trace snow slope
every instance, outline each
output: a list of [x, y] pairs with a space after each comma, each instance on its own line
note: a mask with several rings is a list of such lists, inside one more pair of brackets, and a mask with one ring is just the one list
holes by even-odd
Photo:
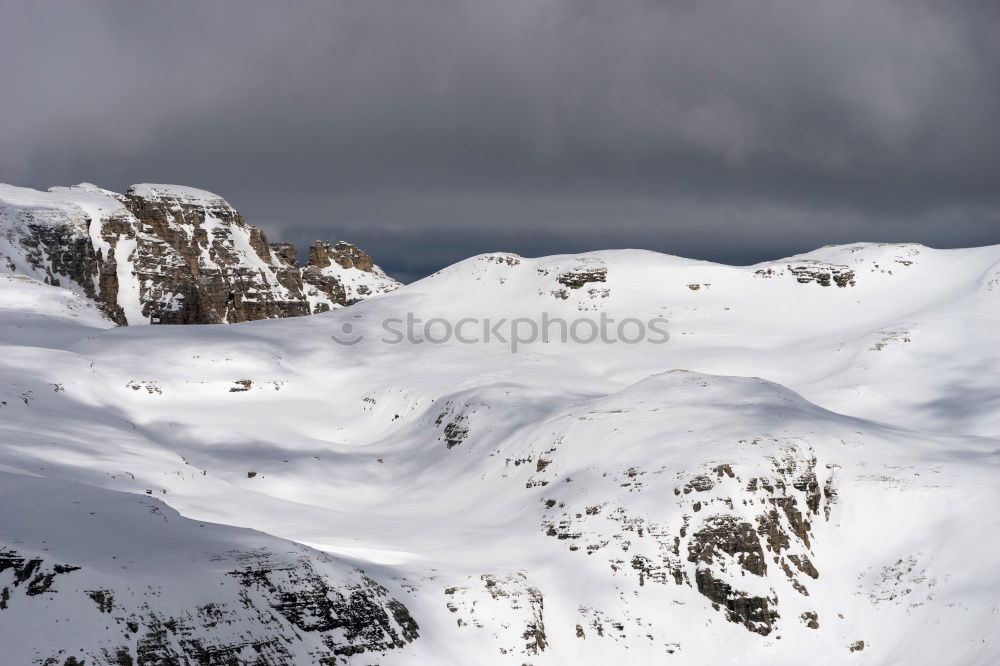
[[[1000, 246], [944, 251], [913, 245], [862, 244], [829, 248], [751, 267], [733, 267], [638, 251], [612, 251], [529, 259], [503, 253], [474, 257], [397, 291], [325, 314], [220, 327], [112, 328], [85, 302], [58, 288], [0, 275], [0, 488], [0, 548], [82, 569], [55, 575], [46, 591], [28, 597], [9, 567], [0, 576], [13, 602], [0, 612], [0, 646], [16, 645], [16, 664], [72, 657], [113, 664], [100, 650], [124, 648], [140, 664], [142, 637], [165, 633], [173, 650], [198, 663], [177, 625], [159, 626], [135, 604], [110, 612], [108, 629], [56, 621], [100, 604], [79, 594], [86, 588], [140, 590], [190, 576], [154, 612], [176, 615], [205, 602], [200, 590], [221, 585], [223, 602], [240, 597], [235, 565], [212, 563], [219, 552], [265, 547], [269, 553], [295, 552], [339, 589], [370, 577], [369, 609], [405, 607], [418, 631], [401, 614], [359, 654], [326, 654], [349, 663], [417, 664], [714, 663], [787, 664], [992, 664], [1000, 660], [1000, 469]], [[480, 336], [479, 319], [540, 321], [543, 315], [567, 322], [667, 318], [668, 343], [523, 341], [441, 342], [443, 321], [475, 320], [465, 332]], [[190, 621], [188, 633], [231, 650], [239, 636], [287, 636], [290, 656], [238, 657], [236, 663], [323, 663], [323, 639], [314, 624], [292, 630], [265, 586], [251, 606], [274, 622], [235, 612], [226, 632]], [[114, 518], [137, 571], [108, 568], [108, 526], [89, 527], [89, 512]], [[411, 341], [384, 342], [407, 315], [434, 324]], [[191, 564], [182, 575], [165, 563], [161, 539], [168, 539]], [[120, 630], [139, 617], [139, 633]]]
[[[41, 656], [55, 663], [183, 663], [184, 656], [200, 663], [309, 663], [316, 654], [384, 651], [400, 647], [418, 636], [413, 619], [378, 583], [347, 563], [298, 545], [255, 532], [184, 519], [157, 499], [42, 478], [0, 473], [0, 523], [6, 543], [0, 550], [0, 568], [4, 586], [4, 664], [36, 663]], [[53, 623], [63, 623], [68, 629], [53, 631]]]

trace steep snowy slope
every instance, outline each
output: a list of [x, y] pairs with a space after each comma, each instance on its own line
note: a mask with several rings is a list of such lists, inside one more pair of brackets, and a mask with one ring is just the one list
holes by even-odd
[[46, 192], [0, 184], [0, 270], [27, 275], [74, 290], [98, 304], [110, 319], [119, 324], [229, 323], [278, 317], [301, 316], [345, 305], [397, 288], [399, 284], [384, 274], [363, 251], [347, 243], [327, 244], [318, 241], [304, 270], [298, 266], [294, 247], [288, 244], [269, 244], [261, 229], [248, 225], [241, 215], [219, 195], [186, 186], [147, 184], [132, 185], [124, 196], [89, 184], [51, 188]]
[[[311, 549], [250, 531], [187, 520], [156, 499], [0, 472], [0, 530], [5, 542], [0, 549], [0, 577], [4, 632], [3, 659], [4, 664], [56, 663], [166, 664], [173, 663], [261, 663], [289, 665], [319, 661], [324, 656], [381, 653], [401, 648], [418, 636], [419, 628], [405, 608], [378, 583], [353, 566]], [[67, 629], [54, 632], [52, 623], [62, 622]]]
[[[1000, 246], [943, 252], [909, 244], [836, 247], [753, 267], [729, 267], [633, 250], [527, 259], [505, 254], [478, 256], [389, 294], [318, 316], [217, 327], [108, 328], [95, 311], [60, 289], [12, 278], [0, 282], [0, 466], [17, 496], [29, 476], [72, 482], [80, 507], [161, 500], [188, 519], [251, 528], [331, 554], [331, 581], [350, 579], [348, 560], [387, 590], [371, 597], [379, 608], [398, 600], [420, 628], [412, 643], [397, 620], [392, 646], [340, 659], [361, 664], [752, 663], [991, 664], [1000, 659], [1000, 490], [996, 483], [1000, 462]], [[20, 653], [41, 661], [55, 654], [18, 630], [29, 622], [53, 632], [66, 656], [125, 645], [139, 664], [138, 644], [122, 643], [120, 629], [81, 633], [60, 622], [78, 585], [61, 573], [36, 600], [0, 610], [0, 644], [18, 642]], [[39, 502], [27, 536], [19, 518], [0, 525], [0, 546], [41, 558], [41, 538], [55, 543], [70, 511]], [[52, 564], [96, 563], [95, 553], [53, 550]], [[140, 590], [151, 573], [121, 574], [115, 585]], [[203, 602], [195, 593], [170, 598], [169, 609], [191, 608]], [[551, 326], [549, 342], [528, 339], [545, 317]], [[324, 663], [296, 647], [294, 663]], [[614, 341], [584, 341], [603, 326]], [[153, 528], [134, 526], [136, 549]], [[216, 526], [220, 540], [247, 533]], [[562, 342], [559, 320], [577, 337]], [[275, 604], [258, 598], [256, 608], [272, 613]], [[217, 551], [194, 540], [191, 553]], [[215, 632], [203, 640], [234, 644]], [[285, 663], [269, 656], [243, 663]], [[206, 564], [204, 581], [220, 571]]]

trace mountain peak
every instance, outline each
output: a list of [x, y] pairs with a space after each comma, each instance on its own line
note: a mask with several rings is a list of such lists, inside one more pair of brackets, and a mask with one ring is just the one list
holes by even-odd
[[230, 323], [269, 318], [301, 316], [337, 308], [398, 287], [399, 283], [385, 275], [364, 251], [350, 244], [319, 242], [310, 253], [319, 267], [299, 268], [291, 244], [270, 244], [263, 231], [249, 224], [222, 196], [189, 186], [143, 183], [130, 186], [125, 194], [110, 192], [88, 182], [68, 187], [52, 187], [46, 192], [0, 184], [0, 223], [7, 232], [0, 240], [0, 268], [69, 289], [97, 304], [111, 320], [119, 324], [176, 323]]

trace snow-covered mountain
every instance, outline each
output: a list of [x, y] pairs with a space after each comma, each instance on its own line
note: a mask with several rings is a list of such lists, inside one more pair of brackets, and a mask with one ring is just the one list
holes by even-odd
[[149, 184], [132, 185], [123, 196], [86, 183], [71, 187], [54, 187], [46, 192], [0, 184], [0, 270], [35, 277], [54, 285], [67, 287], [96, 302], [111, 320], [122, 325], [150, 324], [231, 323], [268, 318], [306, 315], [346, 305], [399, 287], [362, 250], [348, 243], [330, 244], [319, 240], [310, 250], [310, 262], [300, 269], [294, 247], [285, 243], [270, 244], [261, 230], [248, 224], [232, 206], [218, 195], [191, 187]]
[[[502, 253], [474, 257], [384, 296], [313, 316], [212, 327], [115, 327], [86, 296], [16, 274], [0, 275], [0, 635], [4, 664], [706, 664], [996, 664], [1000, 649], [1000, 246], [950, 251], [907, 244], [837, 246], [757, 266], [733, 267], [639, 251], [610, 251], [530, 259]], [[635, 338], [630, 329], [663, 318], [669, 336]], [[585, 340], [610, 321], [617, 338]], [[548, 343], [530, 327], [555, 321]], [[578, 332], [563, 342], [559, 321]], [[396, 334], [408, 319], [417, 335]]]

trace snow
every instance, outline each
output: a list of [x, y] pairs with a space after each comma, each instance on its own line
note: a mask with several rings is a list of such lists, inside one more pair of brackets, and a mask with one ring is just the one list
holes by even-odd
[[142, 313], [141, 288], [139, 279], [134, 271], [135, 255], [138, 244], [136, 238], [119, 238], [115, 248], [116, 270], [118, 281], [118, 291], [117, 302], [123, 309], [128, 325], [140, 325], [149, 323], [149, 318]]
[[[191, 639], [210, 651], [219, 645], [236, 645], [236, 655], [242, 664], [264, 659], [279, 659], [297, 647], [300, 658], [325, 648], [322, 639], [333, 632], [304, 631], [292, 621], [295, 618], [275, 611], [268, 586], [279, 586], [278, 591], [317, 591], [309, 585], [325, 584], [363, 589], [364, 579], [349, 563], [324, 556], [322, 553], [252, 531], [184, 519], [156, 498], [130, 495], [55, 480], [0, 472], [0, 524], [4, 535], [15, 541], [14, 553], [24, 560], [39, 561], [33, 585], [44, 587], [47, 574], [59, 593], [27, 589], [26, 594], [40, 597], [46, 615], [73, 628], [69, 631], [54, 631], [36, 616], [16, 611], [34, 601], [25, 594], [13, 571], [0, 572], [0, 580], [5, 584], [4, 663], [36, 663], [40, 654], [79, 657], [78, 664], [94, 658], [80, 649], [80, 636], [98, 644], [106, 660], [137, 641], [139, 649], [160, 638], [162, 644], [158, 655], [173, 650], [182, 653]], [[132, 636], [145, 622], [160, 631], [138, 637]], [[134, 591], [149, 590], [145, 599]], [[200, 616], [210, 619], [200, 626]]]
[[[52, 213], [66, 213], [72, 211], [71, 204], [53, 193], [43, 192], [29, 188], [0, 184], [0, 200], [5, 208], [16, 209], [36, 209]], [[51, 219], [47, 215], [44, 219]]]
[[126, 212], [123, 204], [115, 198], [112, 193], [87, 183], [69, 187], [54, 187], [44, 191], [4, 184], [0, 184], [0, 207], [13, 209], [34, 210], [40, 213], [48, 213], [39, 218], [54, 223], [62, 223], [65, 217], [79, 214], [81, 210], [96, 220], [106, 216]]
[[[200, 588], [219, 587], [210, 555], [258, 541], [277, 551], [280, 538], [335, 555], [330, 576], [347, 576], [348, 562], [362, 566], [408, 608], [420, 626], [420, 639], [378, 657], [382, 664], [748, 663], [993, 664], [1000, 660], [1000, 457], [1000, 246], [951, 251], [910, 245], [863, 244], [828, 248], [750, 267], [731, 267], [630, 249], [531, 259], [503, 253], [476, 256], [396, 291], [321, 315], [219, 327], [111, 328], [92, 307], [65, 291], [16, 276], [0, 276], [0, 505], [0, 544], [85, 567], [55, 578], [55, 591], [1, 610], [0, 645], [15, 645], [20, 663], [48, 656], [40, 625], [64, 648], [99, 646], [101, 627], [59, 622], [92, 612], [72, 605], [70, 590], [93, 589], [95, 576], [116, 576], [115, 586], [175, 585], [169, 604], [204, 600]], [[780, 553], [764, 549], [767, 575], [748, 574], [718, 552], [712, 571], [739, 591], [777, 599], [775, 629], [763, 636], [731, 621], [692, 585], [700, 564], [688, 558], [690, 540], [719, 514], [750, 523], [792, 497], [809, 522], [808, 543], [791, 532], [791, 518], [779, 517], [790, 541]], [[383, 322], [410, 313], [421, 320], [474, 318], [669, 319], [667, 344], [524, 342], [515, 354], [505, 342], [382, 343]], [[690, 584], [639, 576], [641, 557], [658, 564], [677, 536], [683, 543], [677, 563]], [[856, 284], [842, 287], [800, 282], [791, 267], [849, 268]], [[822, 499], [813, 514], [791, 468], [813, 472]], [[355, 346], [339, 346], [329, 337], [347, 323], [366, 336]], [[809, 558], [819, 575], [780, 569], [790, 556]], [[547, 645], [539, 651], [524, 634], [542, 617]], [[574, 289], [558, 279], [583, 273], [601, 276]], [[90, 512], [115, 518], [92, 531], [84, 528]], [[109, 567], [109, 555], [128, 552], [128, 572]], [[806, 627], [802, 614], [817, 613], [819, 629]]]
[[187, 186], [163, 184], [140, 183], [132, 185], [127, 189], [128, 193], [141, 198], [150, 199], [166, 198], [175, 199], [180, 202], [195, 205], [211, 206], [218, 205], [227, 205], [222, 197], [211, 192]]

